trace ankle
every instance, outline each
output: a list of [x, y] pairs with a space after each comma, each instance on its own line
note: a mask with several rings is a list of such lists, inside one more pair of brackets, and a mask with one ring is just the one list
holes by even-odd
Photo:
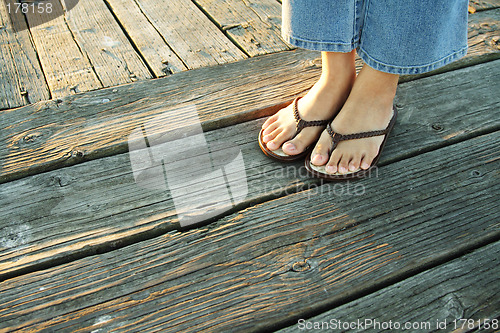
[[393, 103], [392, 102], [395, 97], [399, 78], [399, 75], [386, 73], [374, 69], [365, 65], [361, 71], [357, 81], [357, 87], [354, 89], [359, 89], [363, 91], [363, 95], [371, 99], [377, 96], [377, 100]]

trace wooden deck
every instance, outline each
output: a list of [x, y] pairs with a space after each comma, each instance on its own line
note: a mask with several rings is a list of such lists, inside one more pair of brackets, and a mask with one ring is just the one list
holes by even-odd
[[[323, 183], [307, 176], [301, 163], [281, 164], [262, 155], [256, 137], [263, 119], [311, 87], [322, 69], [318, 53], [293, 49], [280, 39], [280, 2], [273, 0], [134, 0], [80, 0], [74, 8], [46, 23], [35, 15], [13, 17], [16, 25], [26, 28], [14, 30], [5, 6], [0, 5], [0, 85], [0, 332], [22, 331], [109, 332], [273, 332], [317, 331], [318, 325], [333, 331], [385, 331], [389, 322], [414, 325], [405, 331], [482, 332], [497, 331], [500, 317], [500, 170], [500, 47], [500, 1], [470, 1], [469, 52], [464, 59], [424, 76], [402, 76], [396, 98], [400, 116], [384, 151], [376, 175], [351, 183]], [[211, 203], [214, 209], [195, 216], [180, 208]], [[187, 147], [186, 127], [200, 145], [187, 154], [174, 148]], [[189, 182], [201, 172], [206, 181]], [[342, 323], [356, 323], [349, 330]]]

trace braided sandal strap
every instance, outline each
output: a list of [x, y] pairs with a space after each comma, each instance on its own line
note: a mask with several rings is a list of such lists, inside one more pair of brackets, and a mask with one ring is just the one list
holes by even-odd
[[326, 129], [333, 141], [333, 145], [332, 149], [334, 149], [340, 141], [348, 140], [365, 138], [388, 134], [387, 133], [389, 128], [382, 130], [370, 131], [344, 135], [334, 132], [332, 128], [330, 123], [329, 122], [326, 128]]
[[306, 121], [301, 118], [299, 114], [297, 103], [300, 98], [296, 98], [293, 103], [293, 111], [296, 124], [296, 134], [300, 133], [303, 129], [307, 127], [320, 126], [326, 126], [331, 121], [327, 120], [322, 120]]

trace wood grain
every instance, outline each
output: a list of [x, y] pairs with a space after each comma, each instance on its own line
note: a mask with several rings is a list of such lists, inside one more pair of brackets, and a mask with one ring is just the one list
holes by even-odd
[[[38, 172], [126, 151], [125, 139], [131, 131], [146, 119], [154, 118], [170, 109], [177, 109], [195, 102], [205, 129], [231, 125], [271, 114], [313, 85], [321, 71], [319, 53], [301, 50], [295, 50], [250, 59], [240, 62], [178, 74], [157, 80], [123, 86], [82, 95], [70, 96], [57, 101], [44, 102], [0, 115], [0, 128], [7, 129], [0, 132], [0, 160], [2, 164], [0, 183]], [[424, 75], [402, 77], [400, 81], [404, 82], [499, 58], [500, 52], [483, 41], [493, 39], [494, 30], [484, 26], [494, 27], [498, 20], [499, 10], [482, 12], [471, 15], [470, 40], [471, 47], [468, 56], [439, 70]], [[37, 144], [23, 149], [23, 137]], [[76, 155], [84, 155], [84, 160]]]
[[26, 15], [35, 47], [47, 81], [51, 94], [52, 98], [56, 98], [104, 87], [96, 74], [90, 61], [80, 48], [66, 22], [63, 8], [59, 2], [53, 2], [53, 12], [49, 15], [53, 16], [49, 21], [45, 15], [43, 16], [30, 12]]
[[497, 198], [500, 188], [497, 169], [500, 143], [499, 133], [493, 133], [420, 155], [380, 168], [381, 175], [348, 185], [333, 183], [250, 207], [205, 227], [183, 232], [174, 232], [120, 249], [4, 281], [0, 286], [2, 328], [6, 330], [34, 331], [46, 329], [70, 331], [104, 329], [177, 332], [222, 331], [254, 331], [273, 328], [377, 289], [433, 267], [500, 238], [499, 213]]
[[242, 49], [251, 56], [255, 56], [287, 50], [291, 48], [285, 43], [281, 37], [281, 6], [276, 0], [225, 0], [221, 1], [199, 0], [195, 0], [199, 7], [212, 18], [223, 31]]
[[132, 46], [127, 38], [103, 1], [85, 0], [79, 0], [78, 4], [70, 11], [65, 12], [66, 21], [81, 51], [90, 61], [94, 70], [103, 86], [108, 87], [150, 78], [152, 77], [150, 72]]
[[16, 14], [14, 10], [9, 13], [6, 6], [3, 3], [0, 7], [0, 59], [2, 66], [0, 66], [0, 109], [5, 109], [14, 108], [50, 98], [49, 90], [32, 42], [26, 24], [24, 16], [20, 13]]
[[154, 73], [156, 77], [161, 77], [188, 69], [179, 57], [175, 54], [161, 35], [154, 27], [145, 15], [141, 11], [138, 5], [135, 1], [125, 0], [106, 0], [116, 17], [143, 57], [146, 61], [148, 65]]
[[[475, 58], [480, 61], [483, 60], [490, 60], [497, 56], [500, 50], [499, 38], [500, 26], [500, 9], [495, 9], [493, 10], [484, 11], [469, 15], [469, 21], [468, 42], [469, 48], [468, 52], [471, 58]], [[491, 57], [487, 55], [491, 53]], [[484, 52], [486, 48], [488, 51]]]
[[473, 8], [477, 11], [488, 10], [488, 9], [499, 8], [500, 6], [500, 1], [498, 0], [469, 0], [469, 6]]
[[163, 2], [159, 2], [155, 0], [136, 0], [137, 3], [144, 14], [173, 50], [182, 60], [186, 66], [190, 69], [232, 62], [246, 58], [246, 55], [235, 46], [190, 0], [172, 0]]
[[[311, 318], [306, 321], [278, 331], [279, 333], [296, 332], [299, 327], [313, 327], [314, 323], [320, 323], [327, 322], [329, 326], [332, 320], [342, 328], [343, 323], [356, 323], [350, 331], [357, 332], [368, 330], [375, 332], [388, 331], [380, 328], [392, 321], [393, 327], [397, 321], [403, 328], [406, 322], [414, 326], [413, 331], [432, 331], [436, 330], [459, 331], [475, 327], [481, 331], [491, 331], [491, 320], [500, 318], [500, 243], [496, 242], [447, 263], [404, 280], [400, 282]], [[372, 319], [372, 325], [356, 326], [359, 319], [364, 325], [366, 319]], [[489, 319], [490, 329], [484, 326], [484, 319]]]
[[201, 121], [206, 129], [221, 127], [233, 123], [243, 122], [272, 112], [312, 85], [321, 69], [314, 61], [318, 53], [290, 51], [279, 55], [264, 56], [250, 59], [244, 63], [236, 63], [184, 72], [156, 80], [96, 91], [86, 94], [65, 97], [58, 100], [46, 101], [22, 108], [5, 111], [0, 114], [0, 157], [1, 171], [0, 182], [100, 157], [128, 151], [127, 138], [131, 132], [149, 120], [173, 110], [178, 110], [187, 105], [196, 105]]
[[[132, 162], [143, 156], [131, 148], [132, 152], [95, 160], [6, 183], [0, 189], [0, 227], [5, 231], [0, 246], [0, 271], [3, 278], [57, 263], [153, 237], [170, 230], [180, 229], [170, 187], [155, 186], [164, 182], [163, 168], [157, 175], [155, 167], [146, 170], [140, 178], [134, 177]], [[385, 148], [379, 165], [384, 165], [500, 129], [500, 117], [481, 111], [500, 108], [498, 97], [493, 91], [498, 84], [499, 77], [495, 72], [499, 62], [490, 62], [441, 75], [400, 84], [397, 101], [400, 108], [398, 122]], [[246, 181], [249, 189], [242, 207], [297, 192], [319, 183], [310, 179], [300, 162], [284, 166], [264, 156], [258, 146], [256, 137], [263, 119], [205, 132], [205, 137], [212, 159], [220, 162], [202, 173], [215, 170], [229, 162], [241, 151], [244, 162], [244, 170], [236, 169], [228, 172], [232, 179]], [[138, 128], [148, 134], [150, 144], [156, 151], [163, 149], [169, 157], [157, 158], [153, 165], [163, 159], [164, 167], [180, 179], [192, 178], [188, 171], [196, 172], [192, 165], [202, 164], [206, 155], [193, 159], [187, 158], [188, 153], [180, 149], [174, 157], [175, 148], [152, 143], [159, 134], [166, 136], [172, 134], [172, 117], [187, 114], [188, 108], [196, 111], [196, 103], [138, 123]], [[203, 189], [189, 189], [183, 198], [203, 198]], [[212, 221], [211, 217], [206, 217], [201, 222]], [[228, 203], [227, 209], [235, 209]], [[171, 136], [168, 142], [174, 142]]]

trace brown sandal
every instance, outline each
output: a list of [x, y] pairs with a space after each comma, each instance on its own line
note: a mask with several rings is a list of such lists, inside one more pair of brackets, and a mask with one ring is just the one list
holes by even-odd
[[333, 141], [331, 150], [332, 152], [340, 141], [358, 139], [372, 137], [381, 135], [385, 135], [384, 139], [380, 147], [379, 152], [372, 162], [371, 166], [367, 170], [360, 169], [356, 171], [344, 174], [337, 173], [333, 174], [326, 173], [325, 166], [316, 166], [311, 163], [311, 154], [308, 155], [305, 161], [305, 166], [307, 170], [312, 176], [330, 181], [334, 181], [354, 179], [363, 178], [369, 175], [372, 170], [376, 165], [379, 159], [390, 132], [395, 125], [397, 114], [397, 109], [393, 106], [393, 115], [386, 129], [374, 131], [350, 134], [344, 135], [334, 132], [329, 123], [326, 128], [326, 129]]
[[[260, 130], [259, 137], [259, 145], [262, 151], [268, 156], [281, 161], [294, 161], [302, 158], [306, 156], [312, 146], [307, 147], [302, 153], [295, 155], [288, 155], [282, 151], [281, 147], [276, 150], [271, 150], [267, 148], [266, 143], [263, 142], [263, 129]], [[296, 124], [296, 132], [294, 137], [301, 132], [304, 128], [308, 127], [319, 126], [325, 126], [330, 123], [331, 120], [323, 120], [305, 121], [300, 117], [297, 105], [298, 100], [302, 97], [297, 97], [293, 102], [293, 111]]]

